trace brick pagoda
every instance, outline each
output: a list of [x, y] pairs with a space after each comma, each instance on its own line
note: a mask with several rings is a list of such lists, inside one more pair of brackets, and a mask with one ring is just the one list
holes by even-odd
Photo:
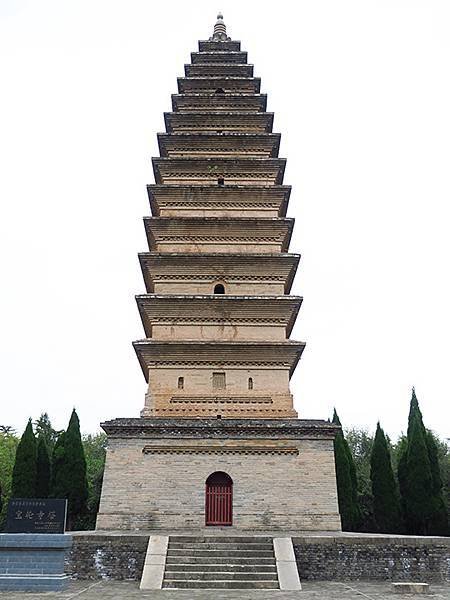
[[178, 82], [178, 93], [172, 96], [173, 111], [165, 114], [166, 133], [158, 134], [160, 157], [153, 159], [155, 183], [147, 187], [153, 216], [144, 218], [149, 250], [139, 256], [147, 293], [136, 297], [146, 338], [133, 343], [148, 386], [141, 418], [111, 420], [102, 424], [110, 439], [97, 527], [101, 529], [183, 529], [214, 525], [231, 525], [240, 529], [339, 530], [333, 448], [336, 426], [324, 421], [298, 420], [288, 383], [305, 346], [289, 338], [303, 298], [289, 294], [300, 256], [288, 252], [294, 219], [285, 217], [292, 188], [282, 184], [286, 160], [279, 157], [280, 134], [272, 132], [273, 113], [266, 112], [266, 95], [260, 93], [260, 83], [238, 41], [230, 40], [220, 14], [210, 40], [201, 42]]

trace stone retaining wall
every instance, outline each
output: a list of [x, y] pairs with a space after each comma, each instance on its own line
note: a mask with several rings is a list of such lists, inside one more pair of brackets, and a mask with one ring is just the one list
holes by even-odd
[[[326, 580], [330, 581], [351, 580], [407, 581], [450, 581], [450, 538], [420, 538], [396, 536], [306, 536], [293, 536], [293, 542], [301, 580]], [[142, 573], [149, 535], [78, 533], [73, 535], [73, 544], [67, 559], [66, 569], [75, 579], [93, 579], [140, 580]], [[207, 535], [215, 535], [211, 529]]]
[[130, 535], [124, 534], [118, 535], [102, 534], [74, 534], [72, 546], [66, 560], [66, 572], [76, 579], [91, 579], [140, 580], [149, 539], [149, 535]]
[[301, 580], [369, 580], [422, 581], [426, 582], [437, 581], [450, 581], [450, 538], [426, 537], [418, 538], [407, 536], [369, 536], [333, 537], [308, 536], [292, 538]]

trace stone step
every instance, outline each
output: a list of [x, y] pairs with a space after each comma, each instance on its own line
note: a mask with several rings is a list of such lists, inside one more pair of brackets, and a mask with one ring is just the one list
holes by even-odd
[[216, 550], [212, 549], [209, 550], [193, 549], [186, 550], [182, 549], [173, 549], [169, 548], [166, 556], [182, 556], [187, 555], [197, 557], [213, 557], [217, 556], [226, 557], [240, 557], [244, 558], [248, 557], [261, 558], [274, 558], [274, 554], [273, 550], [224, 550], [220, 549]]
[[210, 536], [174, 536], [170, 535], [170, 542], [194, 542], [198, 543], [202, 542], [227, 543], [269, 543], [272, 547], [272, 538], [265, 536], [255, 536], [251, 537], [247, 536], [222, 536], [218, 537]]
[[185, 564], [228, 564], [237, 562], [238, 564], [245, 565], [275, 565], [275, 561], [274, 557], [269, 558], [263, 557], [239, 557], [217, 556], [216, 555], [212, 556], [206, 552], [206, 556], [202, 557], [186, 555], [178, 555], [172, 556], [168, 555], [166, 558], [166, 565], [176, 565], [180, 563]]
[[273, 544], [259, 543], [249, 543], [243, 544], [232, 542], [228, 543], [214, 542], [203, 542], [199, 543], [191, 542], [174, 542], [170, 541], [168, 546], [169, 550], [175, 549], [218, 550], [250, 550], [248, 551], [256, 550], [271, 551], [273, 547]]
[[215, 581], [222, 580], [257, 581], [277, 581], [277, 576], [272, 573], [264, 573], [224, 571], [173, 571], [164, 578], [168, 580], [204, 580]]
[[164, 580], [162, 588], [167, 589], [180, 589], [184, 588], [199, 589], [275, 589], [279, 590], [278, 582], [274, 581], [253, 580], [251, 581], [219, 580], [214, 581], [196, 580]]
[[199, 571], [224, 572], [228, 571], [233, 572], [270, 573], [277, 574], [275, 563], [271, 564], [241, 564], [243, 563], [236, 564], [230, 561], [222, 563], [199, 563], [196, 558], [194, 563], [182, 563], [166, 564], [165, 572], [168, 573], [184, 571], [190, 571], [188, 572]]

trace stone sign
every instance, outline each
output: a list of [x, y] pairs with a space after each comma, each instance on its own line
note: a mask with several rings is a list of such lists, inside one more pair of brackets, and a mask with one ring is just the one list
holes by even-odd
[[6, 533], [43, 533], [47, 534], [51, 533], [60, 534], [65, 532], [65, 528], [67, 509], [67, 499], [29, 499], [11, 498], [8, 505], [6, 528]]

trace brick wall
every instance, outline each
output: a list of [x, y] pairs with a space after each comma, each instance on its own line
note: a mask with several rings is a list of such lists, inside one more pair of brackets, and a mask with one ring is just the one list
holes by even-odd
[[[105, 530], [162, 529], [186, 529], [204, 527], [205, 481], [214, 471], [225, 471], [233, 479], [233, 525], [238, 529], [271, 530], [340, 530], [340, 520], [337, 506], [333, 444], [332, 440], [246, 439], [195, 440], [110, 438], [97, 529]], [[185, 446], [195, 447], [195, 452], [184, 452]], [[257, 449], [263, 445], [270, 450], [263, 453]], [[286, 448], [295, 450], [294, 454], [282, 453]], [[151, 445], [156, 445], [161, 450], [152, 452]], [[143, 453], [144, 446], [150, 449], [149, 453]]]
[[[384, 581], [389, 580], [401, 581], [412, 580], [429, 582], [436, 581], [450, 581], [450, 538], [425, 538], [369, 536], [355, 537], [314, 537], [302, 536], [293, 538], [300, 576], [304, 580], [317, 580], [342, 581], [355, 579]], [[137, 535], [85, 534], [80, 532], [73, 535], [73, 544], [67, 559], [66, 569], [75, 579], [140, 579], [148, 541], [148, 535]]]
[[413, 537], [407, 536], [367, 536], [333, 537], [299, 537], [293, 538], [294, 547], [301, 579], [310, 580], [365, 580], [422, 581], [426, 582], [437, 581], [450, 581], [450, 538]]
[[79, 533], [74, 533], [72, 547], [66, 557], [66, 572], [76, 579], [91, 579], [140, 580], [147, 548], [149, 536], [145, 535], [94, 535]]

